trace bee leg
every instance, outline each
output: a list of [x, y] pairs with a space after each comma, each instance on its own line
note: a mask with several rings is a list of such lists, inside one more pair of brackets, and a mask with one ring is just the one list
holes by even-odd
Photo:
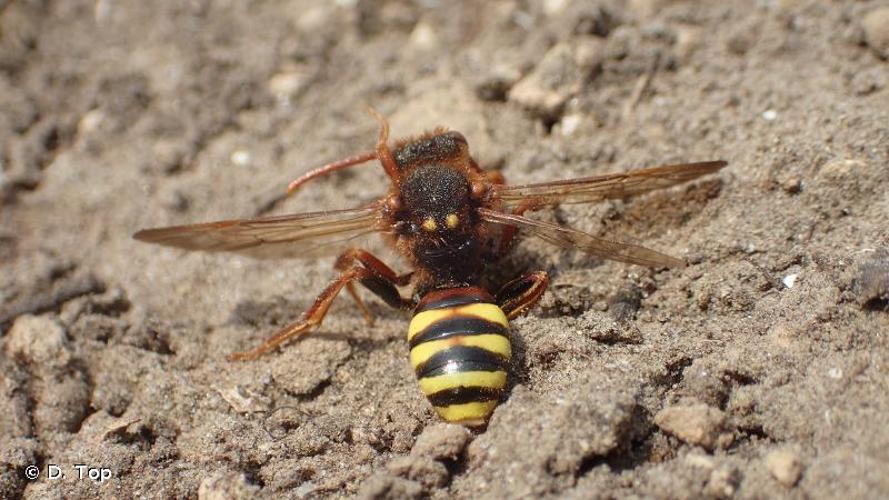
[[549, 279], [547, 273], [543, 271], [536, 271], [524, 275], [505, 284], [496, 295], [496, 301], [508, 319], [513, 319], [525, 313], [539, 301], [549, 284]]
[[313, 327], [321, 323], [331, 304], [342, 288], [353, 281], [370, 275], [369, 271], [359, 268], [345, 272], [327, 286], [323, 292], [318, 296], [310, 309], [306, 311], [300, 320], [287, 326], [273, 335], [256, 348], [248, 351], [233, 353], [227, 357], [231, 361], [237, 361], [254, 360], [290, 339], [300, 337], [306, 333]]
[[[371, 271], [371, 276], [360, 279], [359, 282], [391, 307], [398, 309], [405, 310], [413, 308], [416, 303], [412, 300], [402, 298], [396, 287], [409, 284], [412, 274], [397, 275], [393, 270], [369, 252], [357, 248], [348, 250], [339, 256], [335, 266], [339, 270], [344, 271], [351, 268], [359, 267]], [[372, 323], [373, 316], [360, 297], [354, 287], [354, 283], [349, 283], [348, 290], [350, 294], [362, 310], [367, 320]]]
[[354, 300], [361, 311], [364, 318], [368, 326], [373, 326], [375, 318], [373, 314], [361, 298], [357, 291], [355, 287], [354, 282], [350, 282], [346, 284], [347, 291], [352, 298]]
[[[378, 295], [386, 302], [394, 307], [412, 307], [412, 300], [400, 298], [396, 285], [409, 283], [410, 275], [397, 276], [391, 269], [366, 251], [354, 249], [343, 253], [337, 263], [337, 267], [343, 271], [341, 275], [327, 286], [323, 292], [319, 295], [310, 309], [306, 311], [300, 320], [287, 326], [273, 335], [256, 348], [248, 351], [233, 353], [227, 357], [231, 361], [239, 361], [254, 360], [292, 338], [299, 338], [321, 323], [334, 299], [344, 287], [351, 287], [357, 281]], [[359, 299], [359, 304], [365, 313], [370, 313]], [[356, 261], [362, 265], [368, 267], [356, 267]]]

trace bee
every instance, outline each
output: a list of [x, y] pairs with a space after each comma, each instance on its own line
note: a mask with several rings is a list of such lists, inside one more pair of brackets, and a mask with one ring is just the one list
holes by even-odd
[[[499, 172], [482, 170], [470, 154], [466, 138], [458, 132], [440, 129], [390, 144], [388, 122], [371, 109], [380, 126], [375, 149], [322, 166], [295, 179], [287, 188], [290, 194], [312, 179], [375, 160], [382, 166], [390, 181], [387, 194], [370, 204], [356, 208], [222, 221], [142, 230], [133, 235], [136, 240], [192, 250], [239, 253], [257, 257], [315, 257], [340, 253], [334, 267], [340, 272], [299, 320], [285, 327], [251, 350], [230, 354], [229, 360], [254, 360], [290, 340], [300, 338], [321, 324], [332, 302], [345, 287], [369, 322], [373, 317], [355, 289], [358, 283], [393, 308], [414, 312], [407, 333], [411, 362], [421, 390], [443, 420], [470, 426], [484, 425], [503, 396], [511, 354], [509, 321], [527, 312], [539, 301], [549, 282], [546, 271], [529, 272], [503, 285], [493, 294], [481, 284], [486, 266], [504, 256], [522, 232], [563, 248], [578, 250], [605, 259], [652, 267], [679, 267], [684, 261], [638, 245], [605, 239], [568, 227], [527, 217], [526, 213], [550, 206], [617, 199], [683, 183], [717, 171], [727, 164], [723, 161], [678, 164], [568, 180], [509, 186]], [[350, 247], [354, 239], [373, 233], [381, 233], [408, 262], [413, 271], [400, 275], [368, 251]], [[397, 287], [413, 285], [412, 295], [404, 297]]]

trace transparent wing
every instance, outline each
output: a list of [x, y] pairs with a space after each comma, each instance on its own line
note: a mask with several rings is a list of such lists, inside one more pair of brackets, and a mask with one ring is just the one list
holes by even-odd
[[515, 206], [524, 202], [532, 208], [549, 205], [577, 203], [587, 203], [626, 197], [683, 183], [704, 175], [718, 171], [726, 165], [726, 161], [710, 161], [706, 162], [671, 165], [628, 171], [629, 172], [534, 184], [516, 185], [497, 185], [494, 189], [497, 196], [508, 206]]
[[378, 204], [362, 208], [221, 221], [142, 230], [132, 236], [137, 240], [190, 250], [217, 252], [234, 252], [259, 258], [293, 258], [316, 257], [333, 254], [360, 236], [387, 230], [382, 221]]
[[685, 265], [684, 261], [638, 245], [608, 240], [574, 229], [547, 222], [531, 219], [521, 216], [484, 209], [480, 209], [479, 212], [483, 220], [490, 223], [513, 226], [552, 244], [568, 249], [576, 249], [596, 256], [605, 259], [651, 267], [680, 267]]

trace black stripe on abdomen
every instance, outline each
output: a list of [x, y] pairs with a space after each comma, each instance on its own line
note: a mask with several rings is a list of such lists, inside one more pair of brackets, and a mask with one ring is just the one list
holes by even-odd
[[507, 368], [512, 355], [506, 315], [486, 290], [476, 287], [434, 290], [424, 296], [415, 309], [415, 314], [409, 326], [407, 337], [410, 345], [410, 357], [422, 391], [429, 399], [435, 409], [444, 420], [467, 425], [482, 425], [494, 410], [507, 384]]
[[484, 387], [465, 387], [461, 386], [450, 389], [443, 390], [428, 396], [429, 400], [433, 406], [442, 407], [458, 404], [495, 400], [499, 398], [502, 391], [499, 389]]
[[428, 341], [439, 340], [459, 335], [499, 334], [508, 338], [509, 334], [507, 328], [500, 324], [479, 317], [461, 316], [454, 316], [434, 323], [416, 334], [409, 342], [409, 347], [412, 348], [420, 344]]
[[455, 360], [450, 360], [446, 363], [442, 364], [437, 367], [430, 367], [423, 373], [422, 377], [418, 375], [418, 378], [430, 377], [448, 374], [476, 371], [479, 372], [491, 372], [503, 369], [496, 367], [486, 362], [481, 362], [462, 359]]
[[417, 378], [422, 378], [460, 371], [476, 371], [491, 371], [506, 370], [508, 366], [508, 360], [484, 348], [471, 346], [457, 345], [441, 351], [433, 355], [425, 362], [416, 367]]

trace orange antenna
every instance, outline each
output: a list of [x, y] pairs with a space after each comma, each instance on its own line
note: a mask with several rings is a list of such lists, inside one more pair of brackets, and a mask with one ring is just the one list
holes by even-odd
[[378, 112], [374, 108], [370, 107], [368, 111], [378, 122], [380, 126], [380, 130], [376, 148], [376, 155], [386, 172], [396, 185], [400, 183], [400, 172], [391, 151], [388, 146], [389, 129], [389, 125], [385, 118]]
[[304, 184], [312, 179], [325, 175], [332, 172], [367, 162], [374, 159], [379, 159], [385, 171], [396, 184], [400, 182], [400, 173], [391, 151], [388, 146], [389, 126], [384, 117], [373, 108], [368, 108], [369, 113], [379, 122], [380, 130], [375, 151], [361, 153], [321, 166], [306, 173], [294, 180], [288, 185], [287, 194], [291, 195]]
[[288, 195], [292, 194], [302, 185], [312, 179], [326, 174], [375, 159], [378, 153], [374, 152], [367, 152], [345, 158], [325, 165], [310, 171], [304, 174], [290, 183], [287, 189]]

